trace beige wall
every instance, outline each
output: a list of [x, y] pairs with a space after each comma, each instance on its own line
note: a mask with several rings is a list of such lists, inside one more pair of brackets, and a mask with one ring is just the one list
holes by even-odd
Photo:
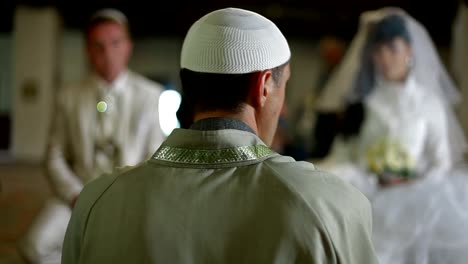
[[14, 157], [21, 160], [40, 162], [44, 157], [52, 112], [53, 96], [57, 81], [57, 51], [59, 47], [59, 41], [61, 22], [58, 14], [54, 8], [35, 8], [19, 7], [15, 13], [13, 40], [15, 44], [14, 57], [12, 124], [12, 152]]

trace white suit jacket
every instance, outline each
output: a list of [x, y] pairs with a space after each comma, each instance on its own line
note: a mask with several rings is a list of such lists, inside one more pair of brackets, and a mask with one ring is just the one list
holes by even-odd
[[[91, 77], [77, 84], [66, 87], [59, 92], [51, 134], [47, 162], [47, 169], [53, 184], [60, 197], [67, 201], [71, 201], [81, 190], [84, 184], [97, 177], [94, 171], [94, 154], [96, 125], [99, 112], [97, 111], [96, 106], [99, 99], [98, 90], [99, 82], [97, 78]], [[164, 136], [159, 124], [158, 105], [159, 96], [163, 89], [162, 86], [130, 71], [122, 73], [125, 77], [119, 76], [121, 88], [118, 123], [114, 124], [116, 143], [120, 154], [114, 164], [117, 166], [134, 165], [150, 157], [152, 153], [156, 150], [163, 140]]]

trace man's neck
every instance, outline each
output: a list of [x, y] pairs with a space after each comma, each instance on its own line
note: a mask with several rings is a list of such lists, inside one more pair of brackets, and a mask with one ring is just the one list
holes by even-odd
[[238, 113], [233, 113], [225, 111], [214, 111], [195, 113], [194, 118], [194, 122], [196, 122], [203, 119], [212, 118], [230, 118], [239, 120], [243, 122], [248, 126], [257, 134], [258, 134], [258, 129], [253, 112], [253, 109], [251, 110], [247, 107], [240, 112]]
[[242, 121], [238, 119], [231, 118], [225, 117], [215, 117], [211, 118], [207, 118], [199, 120], [190, 126], [190, 129], [207, 131], [214, 130], [219, 130], [232, 129], [244, 131], [256, 134], [249, 126]]
[[125, 75], [127, 71], [125, 70], [123, 70], [118, 73], [118, 74], [110, 76], [110, 75], [107, 76], [99, 74], [100, 73], [95, 72], [95, 74], [99, 80], [100, 80], [104, 83], [109, 86], [111, 86], [114, 84], [120, 80], [118, 79], [122, 79], [124, 75]]
[[103, 93], [112, 90], [117, 90], [121, 91], [125, 85], [126, 80], [128, 77], [127, 71], [121, 71], [117, 77], [111, 80], [110, 79], [106, 79], [96, 73], [95, 75], [98, 83], [100, 84], [101, 89], [103, 89]]

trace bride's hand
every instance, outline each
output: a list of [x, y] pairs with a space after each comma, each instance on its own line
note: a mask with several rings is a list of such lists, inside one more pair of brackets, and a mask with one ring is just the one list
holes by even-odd
[[406, 183], [408, 182], [408, 179], [405, 177], [404, 177], [397, 176], [386, 179], [382, 178], [379, 178], [379, 185], [382, 187], [390, 187]]

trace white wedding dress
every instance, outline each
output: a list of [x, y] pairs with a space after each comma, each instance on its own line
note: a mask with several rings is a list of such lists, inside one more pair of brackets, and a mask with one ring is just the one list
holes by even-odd
[[[315, 164], [318, 168], [332, 172], [349, 181], [362, 191], [370, 199], [373, 209], [373, 239], [380, 262], [384, 264], [412, 263], [417, 264], [450, 263], [468, 263], [468, 169], [461, 159], [466, 146], [463, 135], [455, 135], [453, 127], [457, 123], [448, 105], [431, 90], [421, 86], [412, 76], [404, 83], [398, 84], [378, 80], [375, 88], [364, 101], [366, 117], [358, 137], [347, 142], [339, 139], [335, 142], [331, 155], [325, 160]], [[390, 138], [402, 144], [415, 162], [416, 178], [405, 183], [383, 188], [378, 186], [376, 176], [369, 172], [366, 157], [366, 150], [375, 142], [383, 138]]]

